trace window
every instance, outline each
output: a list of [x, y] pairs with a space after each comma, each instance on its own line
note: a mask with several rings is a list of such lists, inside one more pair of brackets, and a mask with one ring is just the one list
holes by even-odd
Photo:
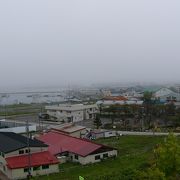
[[24, 154], [24, 150], [19, 150], [19, 154]]
[[24, 168], [24, 172], [28, 172], [28, 168]]
[[107, 158], [108, 157], [108, 153], [104, 154], [103, 153], [103, 158]]
[[49, 165], [42, 165], [42, 169], [49, 169]]
[[77, 161], [79, 159], [78, 155], [74, 155], [74, 157]]
[[35, 166], [37, 167], [33, 167], [33, 171], [40, 170], [40, 166]]
[[27, 149], [26, 148], [26, 153], [29, 153], [30, 152], [30, 148], [29, 150]]
[[99, 160], [100, 159], [100, 155], [96, 155], [98, 156], [95, 156], [95, 160]]

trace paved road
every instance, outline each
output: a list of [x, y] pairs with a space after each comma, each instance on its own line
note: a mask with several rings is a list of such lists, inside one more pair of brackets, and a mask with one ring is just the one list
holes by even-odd
[[[151, 132], [143, 132], [127, 131], [116, 131], [117, 133], [125, 135], [142, 135], [153, 136], [151, 135], [156, 136], [164, 136], [168, 135], [168, 133], [164, 133], [156, 132], [155, 133]], [[20, 123], [24, 122], [25, 123], [28, 118], [29, 122], [29, 123], [36, 124], [38, 127], [39, 125], [38, 117], [36, 116], [26, 115], [28, 116], [21, 116], [13, 118], [11, 121], [22, 122]], [[76, 124], [84, 126], [87, 128], [94, 128], [93, 121], [94, 120], [83, 120], [85, 121], [77, 122]], [[55, 122], [43, 121], [43, 123], [41, 123], [41, 127], [43, 125], [44, 127], [48, 127], [52, 125], [58, 125], [62, 123], [58, 122]], [[110, 121], [112, 120], [104, 119], [102, 120], [103, 124], [106, 123], [112, 122]], [[180, 134], [180, 133], [174, 133], [174, 134], [179, 136]]]
[[[148, 136], [166, 136], [170, 133], [157, 132], [153, 133], [154, 132], [142, 132], [128, 131], [117, 131], [118, 134], [127, 135], [133, 135]], [[175, 133], [173, 134], [179, 136], [180, 134], [180, 133]]]

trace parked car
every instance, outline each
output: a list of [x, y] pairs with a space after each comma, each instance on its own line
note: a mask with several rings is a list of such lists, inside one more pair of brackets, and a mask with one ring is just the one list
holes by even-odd
[[49, 115], [45, 113], [39, 113], [38, 116], [40, 119], [49, 119]]

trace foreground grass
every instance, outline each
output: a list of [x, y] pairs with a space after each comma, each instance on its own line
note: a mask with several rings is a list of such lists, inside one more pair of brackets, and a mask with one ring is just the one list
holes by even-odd
[[64, 180], [78, 180], [79, 175], [83, 176], [85, 180], [114, 179], [128, 179], [129, 173], [133, 170], [140, 170], [146, 168], [149, 164], [153, 156], [153, 149], [155, 145], [163, 141], [164, 137], [136, 136], [123, 136], [118, 139], [117, 138], [101, 139], [96, 142], [109, 145], [118, 149], [118, 157], [114, 159], [108, 159], [102, 162], [94, 164], [84, 166], [77, 164], [72, 163], [68, 163], [60, 165], [60, 173], [47, 176], [37, 177], [33, 179], [40, 180], [55, 180], [59, 179]]

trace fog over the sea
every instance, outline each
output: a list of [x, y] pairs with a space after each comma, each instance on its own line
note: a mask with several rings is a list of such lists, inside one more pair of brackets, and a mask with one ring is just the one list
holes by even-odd
[[117, 82], [180, 82], [180, 0], [152, 0], [148, 1], [142, 0], [61, 0], [32, 0], [28, 1], [22, 0], [4, 0], [0, 4], [0, 87], [7, 87], [44, 86], [55, 86], [73, 84], [83, 84]]

